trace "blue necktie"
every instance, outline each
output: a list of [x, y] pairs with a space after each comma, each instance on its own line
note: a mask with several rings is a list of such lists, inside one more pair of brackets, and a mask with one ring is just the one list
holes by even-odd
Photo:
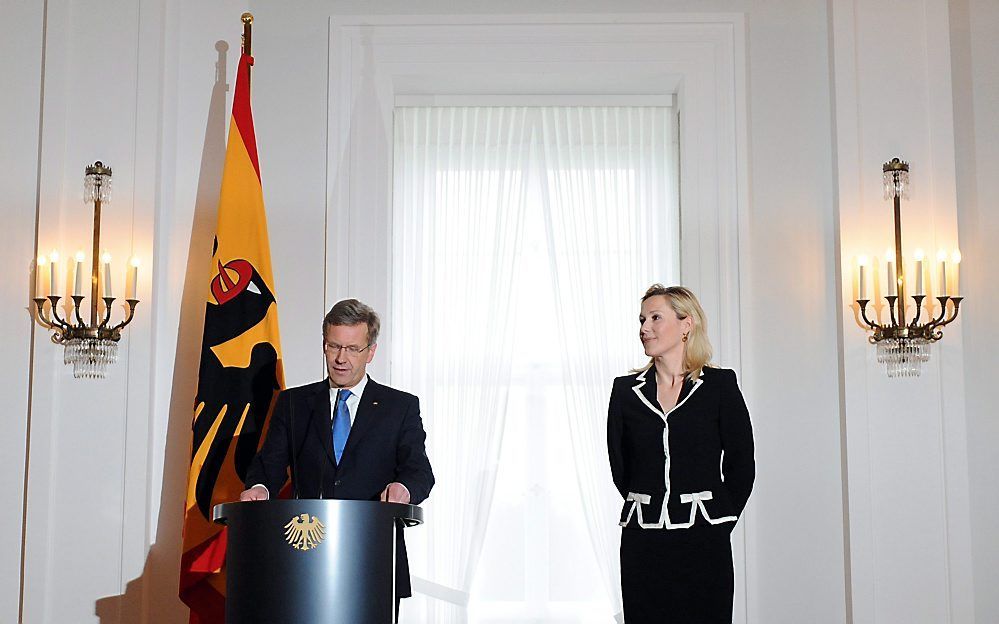
[[347, 399], [351, 396], [351, 392], [345, 388], [338, 391], [338, 397], [336, 405], [332, 428], [334, 453], [337, 464], [339, 464], [349, 435], [351, 425], [350, 420], [350, 416], [347, 405]]

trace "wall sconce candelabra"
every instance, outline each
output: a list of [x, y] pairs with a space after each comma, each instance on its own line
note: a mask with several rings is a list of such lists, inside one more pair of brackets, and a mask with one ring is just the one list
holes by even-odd
[[914, 254], [916, 279], [911, 297], [914, 302], [914, 316], [907, 322], [906, 311], [906, 291], [909, 286], [905, 276], [905, 257], [902, 252], [900, 213], [900, 202], [902, 198], [909, 200], [909, 164], [896, 158], [883, 165], [884, 197], [893, 201], [894, 213], [894, 249], [886, 251], [884, 260], [886, 265], [886, 293], [884, 297], [888, 304], [889, 322], [884, 324], [868, 319], [865, 269], [868, 261], [863, 257], [859, 259], [858, 304], [863, 321], [872, 332], [869, 342], [877, 345], [877, 361], [885, 365], [889, 377], [911, 377], [920, 375], [922, 364], [930, 358], [929, 345], [943, 338], [942, 328], [957, 318], [963, 297], [958, 295], [960, 253], [955, 250], [952, 256], [952, 279], [948, 282], [947, 253], [941, 250], [938, 254], [939, 277], [935, 299], [939, 302], [939, 312], [934, 316], [929, 304], [922, 306], [927, 297], [924, 287], [925, 253], [918, 248]]
[[[59, 253], [54, 250], [48, 258], [40, 255], [36, 267], [35, 295], [36, 319], [45, 328], [53, 331], [51, 341], [64, 346], [64, 363], [73, 366], [74, 378], [105, 378], [108, 365], [116, 362], [121, 330], [132, 321], [138, 301], [136, 296], [139, 261], [133, 257], [126, 281], [126, 299], [127, 309], [124, 319], [115, 324], [110, 323], [115, 298], [112, 294], [111, 257], [107, 252], [100, 254], [101, 205], [111, 202], [111, 168], [98, 161], [85, 169], [84, 203], [93, 203], [94, 211], [92, 262], [90, 277], [90, 321], [85, 323], [81, 307], [84, 301], [83, 286], [85, 254], [81, 251], [76, 253], [74, 287], [71, 306], [65, 303], [65, 316], [60, 316], [59, 273]], [[43, 297], [46, 276], [48, 278], [48, 295]]]

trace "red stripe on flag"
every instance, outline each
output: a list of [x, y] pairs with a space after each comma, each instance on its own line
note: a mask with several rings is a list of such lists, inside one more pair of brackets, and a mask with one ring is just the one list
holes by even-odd
[[225, 597], [221, 595], [208, 583], [202, 583], [193, 587], [184, 596], [186, 602], [191, 609], [189, 620], [189, 624], [220, 624], [225, 622]]
[[179, 596], [190, 609], [190, 624], [221, 624], [225, 619], [225, 596], [219, 593], [207, 580], [224, 564], [227, 541], [227, 529], [223, 528], [219, 533], [182, 554], [180, 587]]
[[205, 575], [214, 573], [224, 565], [227, 542], [227, 528], [223, 528], [220, 532], [198, 545], [184, 552], [182, 556], [182, 571], [189, 571], [195, 582]]
[[232, 116], [240, 133], [243, 142], [257, 175], [259, 182], [260, 173], [251, 107], [249, 80], [250, 67], [253, 63], [253, 56], [242, 54], [239, 61], [232, 111]]

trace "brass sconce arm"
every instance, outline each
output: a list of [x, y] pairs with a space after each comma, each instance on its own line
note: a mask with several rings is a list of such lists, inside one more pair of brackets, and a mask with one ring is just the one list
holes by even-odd
[[118, 332], [132, 321], [136, 307], [139, 301], [135, 299], [127, 299], [126, 302], [128, 306], [128, 310], [125, 319], [111, 328], [111, 331], [116, 333]]
[[947, 303], [950, 298], [947, 296], [939, 296], [935, 298], [940, 302], [940, 311], [938, 316], [927, 324], [927, 328], [931, 330], [942, 325], [946, 315], [947, 309]]
[[918, 321], [921, 315], [922, 303], [925, 298], [925, 295], [913, 295], [912, 298], [915, 302], [915, 313], [912, 319], [909, 324], [910, 329], [915, 329], [919, 327]]
[[80, 295], [74, 295], [70, 298], [74, 301], [74, 314], [77, 321], [76, 327], [85, 327], [86, 323], [82, 318], [81, 311], [81, 306], [84, 296]]
[[[942, 296], [937, 298], [941, 304], [941, 310], [938, 317], [928, 324], [928, 329], [934, 330], [947, 325], [954, 321], [958, 316], [960, 304], [963, 299], [961, 296], [951, 297]], [[947, 316], [947, 303], [948, 299], [953, 304], [953, 308], [951, 314]]]
[[99, 324], [98, 327], [102, 329], [106, 328], [110, 320], [112, 310], [112, 306], [115, 299], [112, 297], [102, 297], [104, 304], [104, 314], [103, 318]]
[[49, 295], [47, 299], [51, 302], [50, 311], [55, 325], [63, 328], [67, 328], [71, 327], [71, 324], [59, 316], [58, 305], [60, 297], [53, 295]]
[[866, 310], [868, 304], [870, 300], [866, 299], [858, 299], [857, 302], [859, 306], [862, 319], [867, 324], [870, 329], [875, 330], [882, 330], [885, 328], [877, 323], [873, 322], [867, 317]]
[[40, 324], [47, 329], [51, 330], [56, 328], [57, 324], [51, 320], [45, 309], [45, 303], [50, 299], [46, 297], [35, 297], [33, 300], [36, 307], [36, 312], [35, 317]]
[[898, 325], [895, 312], [896, 304], [898, 297], [894, 295], [891, 295], [883, 297], [887, 300], [890, 314], [891, 326], [893, 327]]

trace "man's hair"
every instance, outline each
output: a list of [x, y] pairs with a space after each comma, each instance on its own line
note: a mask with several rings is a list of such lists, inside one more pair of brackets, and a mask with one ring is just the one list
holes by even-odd
[[368, 345], [376, 344], [380, 328], [380, 319], [374, 309], [356, 299], [345, 299], [336, 303], [326, 315], [323, 322], [323, 333], [324, 339], [329, 326], [352, 326], [360, 324], [366, 324]]

